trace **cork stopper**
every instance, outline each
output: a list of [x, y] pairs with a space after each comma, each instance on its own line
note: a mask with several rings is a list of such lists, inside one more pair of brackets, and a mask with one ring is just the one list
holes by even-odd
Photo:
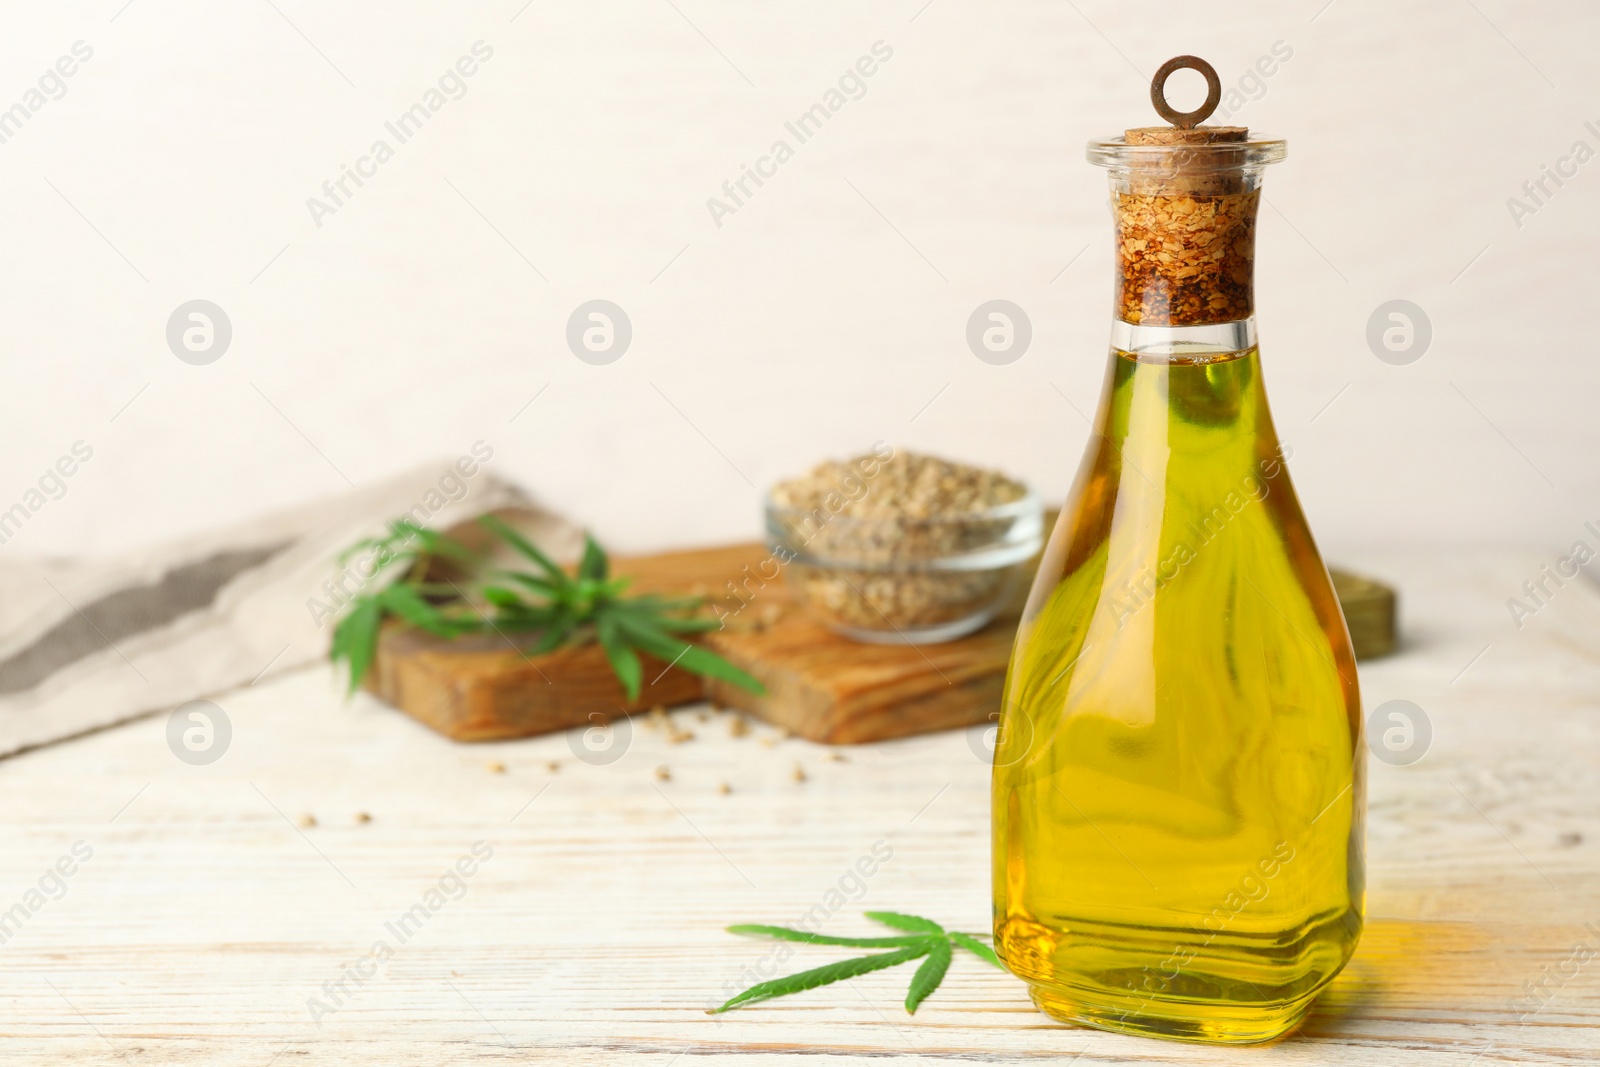
[[1125, 143], [1129, 145], [1208, 145], [1243, 142], [1248, 139], [1248, 128], [1233, 126], [1209, 127], [1201, 126], [1196, 128], [1154, 127], [1131, 128], [1125, 131]]
[[[1167, 326], [1205, 325], [1244, 319], [1253, 314], [1253, 265], [1255, 229], [1259, 203], [1259, 165], [1282, 157], [1282, 142], [1251, 140], [1247, 127], [1202, 125], [1221, 102], [1221, 84], [1214, 68], [1202, 58], [1185, 55], [1172, 58], [1157, 71], [1151, 83], [1151, 103], [1169, 126], [1131, 128], [1118, 140], [1091, 143], [1090, 159], [1113, 167], [1113, 207], [1116, 225], [1118, 272], [1115, 301], [1117, 316], [1128, 323]], [[1179, 112], [1164, 98], [1167, 79], [1179, 69], [1194, 69], [1204, 76], [1209, 90], [1205, 102], [1193, 111]]]

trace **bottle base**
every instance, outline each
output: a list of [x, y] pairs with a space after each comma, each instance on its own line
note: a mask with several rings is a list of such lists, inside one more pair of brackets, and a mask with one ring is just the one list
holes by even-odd
[[1141, 1002], [1129, 996], [1100, 997], [1084, 991], [1065, 991], [1029, 983], [1029, 993], [1036, 1006], [1047, 1015], [1062, 1022], [1132, 1035], [1198, 1043], [1250, 1045], [1270, 1042], [1293, 1030], [1306, 1016], [1316, 995], [1312, 994], [1287, 1004], [1253, 1005], [1198, 1004], [1191, 1000], [1148, 999]]

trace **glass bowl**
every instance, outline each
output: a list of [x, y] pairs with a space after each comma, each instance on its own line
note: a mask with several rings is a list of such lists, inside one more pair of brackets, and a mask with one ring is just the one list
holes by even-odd
[[1042, 548], [1044, 507], [1031, 491], [1022, 498], [980, 511], [922, 517], [857, 518], [821, 507], [808, 511], [776, 504], [769, 494], [765, 501], [767, 544], [776, 559], [784, 564], [788, 582], [795, 593], [831, 630], [859, 641], [900, 644], [940, 643], [971, 633], [988, 623], [1012, 601], [1027, 578], [1027, 564]]

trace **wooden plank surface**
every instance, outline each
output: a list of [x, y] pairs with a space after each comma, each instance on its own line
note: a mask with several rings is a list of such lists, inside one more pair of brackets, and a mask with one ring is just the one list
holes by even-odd
[[[1504, 604], [1547, 559], [1533, 554], [1472, 557], [1427, 554], [1351, 559], [1364, 572], [1399, 583], [1408, 622], [1402, 652], [1361, 666], [1367, 708], [1397, 697], [1417, 702], [1432, 719], [1432, 748], [1412, 767], [1371, 761], [1368, 929], [1355, 959], [1297, 1035], [1259, 1051], [1200, 1048], [1063, 1027], [1035, 1012], [1017, 981], [965, 959], [913, 1019], [898, 1007], [908, 976], [902, 968], [715, 1019], [700, 1010], [765, 962], [770, 946], [721, 933], [729, 921], [793, 922], [844, 883], [853, 896], [825, 924], [831, 934], [864, 931], [863, 908], [902, 908], [976, 930], [988, 922], [988, 768], [965, 731], [832, 750], [758, 726], [735, 738], [725, 714], [701, 722], [694, 707], [675, 717], [695, 738], [677, 745], [642, 719], [591, 750], [580, 730], [514, 742], [457, 746], [364, 694], [344, 704], [329, 671], [318, 668], [214, 699], [232, 720], [232, 747], [210, 767], [183, 764], [167, 748], [164, 719], [145, 720], [0, 763], [0, 912], [24, 903], [25, 917], [2, 944], [0, 1045], [7, 1063], [342, 1064], [540, 1063], [645, 1065], [942, 1063], [1475, 1065], [1595, 1063], [1600, 1056], [1600, 956], [1572, 965], [1574, 944], [1599, 945], [1600, 843], [1600, 593], [1572, 581], [1518, 631]], [[494, 850], [399, 942], [390, 931], [479, 840]], [[94, 854], [35, 902], [28, 892], [80, 840]], [[846, 871], [880, 840], [894, 852], [858, 894]], [[382, 938], [396, 946], [385, 967], [366, 978], [345, 977]], [[1523, 1018], [1510, 1002], [1543, 978], [1551, 995], [1541, 1011]], [[342, 1005], [314, 1022], [306, 1001], [342, 981]], [[807, 948], [781, 970], [833, 957]]]

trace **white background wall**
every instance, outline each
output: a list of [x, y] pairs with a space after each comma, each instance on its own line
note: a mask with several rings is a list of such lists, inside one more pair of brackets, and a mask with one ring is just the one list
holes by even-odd
[[[1257, 291], [1270, 394], [1302, 498], [1327, 553], [1401, 543], [1567, 544], [1600, 509], [1595, 395], [1600, 361], [1581, 333], [1595, 308], [1600, 162], [1591, 162], [1519, 229], [1505, 201], [1581, 138], [1598, 149], [1600, 8], [1575, 2], [1306, 0], [1191, 5], [1075, 0], [726, 3], [709, 0], [509, 0], [503, 3], [105, 2], [6, 5], [0, 19], [0, 108], [15, 103], [78, 39], [94, 56], [0, 151], [0, 508], [21, 497], [47, 465], [82, 438], [95, 456], [3, 552], [99, 551], [168, 537], [327, 494], [489, 440], [497, 469], [630, 550], [756, 535], [760, 485], [880, 439], [1008, 469], [1058, 498], [1070, 484], [1088, 429], [1065, 399], [1090, 413], [1100, 389], [1111, 298], [1105, 175], [1082, 158], [1086, 139], [1152, 121], [1147, 78], [1171, 54], [1206, 55], [1232, 84], [1280, 39], [1294, 52], [1234, 120], [1290, 139], [1290, 161], [1268, 172]], [[717, 228], [705, 203], [879, 39], [894, 57], [748, 204]], [[495, 56], [349, 203], [317, 227], [305, 205], [480, 38]], [[982, 364], [964, 344], [967, 315], [994, 296], [1017, 301], [1034, 321], [1032, 350], [1009, 367]], [[616, 364], [590, 367], [565, 348], [565, 320], [582, 300], [613, 299], [632, 316], [634, 345]], [[221, 304], [234, 324], [232, 348], [209, 367], [180, 363], [163, 339], [171, 310], [196, 296]], [[1373, 308], [1397, 296], [1418, 302], [1433, 321], [1433, 347], [1409, 367], [1380, 363], [1363, 338]]]

